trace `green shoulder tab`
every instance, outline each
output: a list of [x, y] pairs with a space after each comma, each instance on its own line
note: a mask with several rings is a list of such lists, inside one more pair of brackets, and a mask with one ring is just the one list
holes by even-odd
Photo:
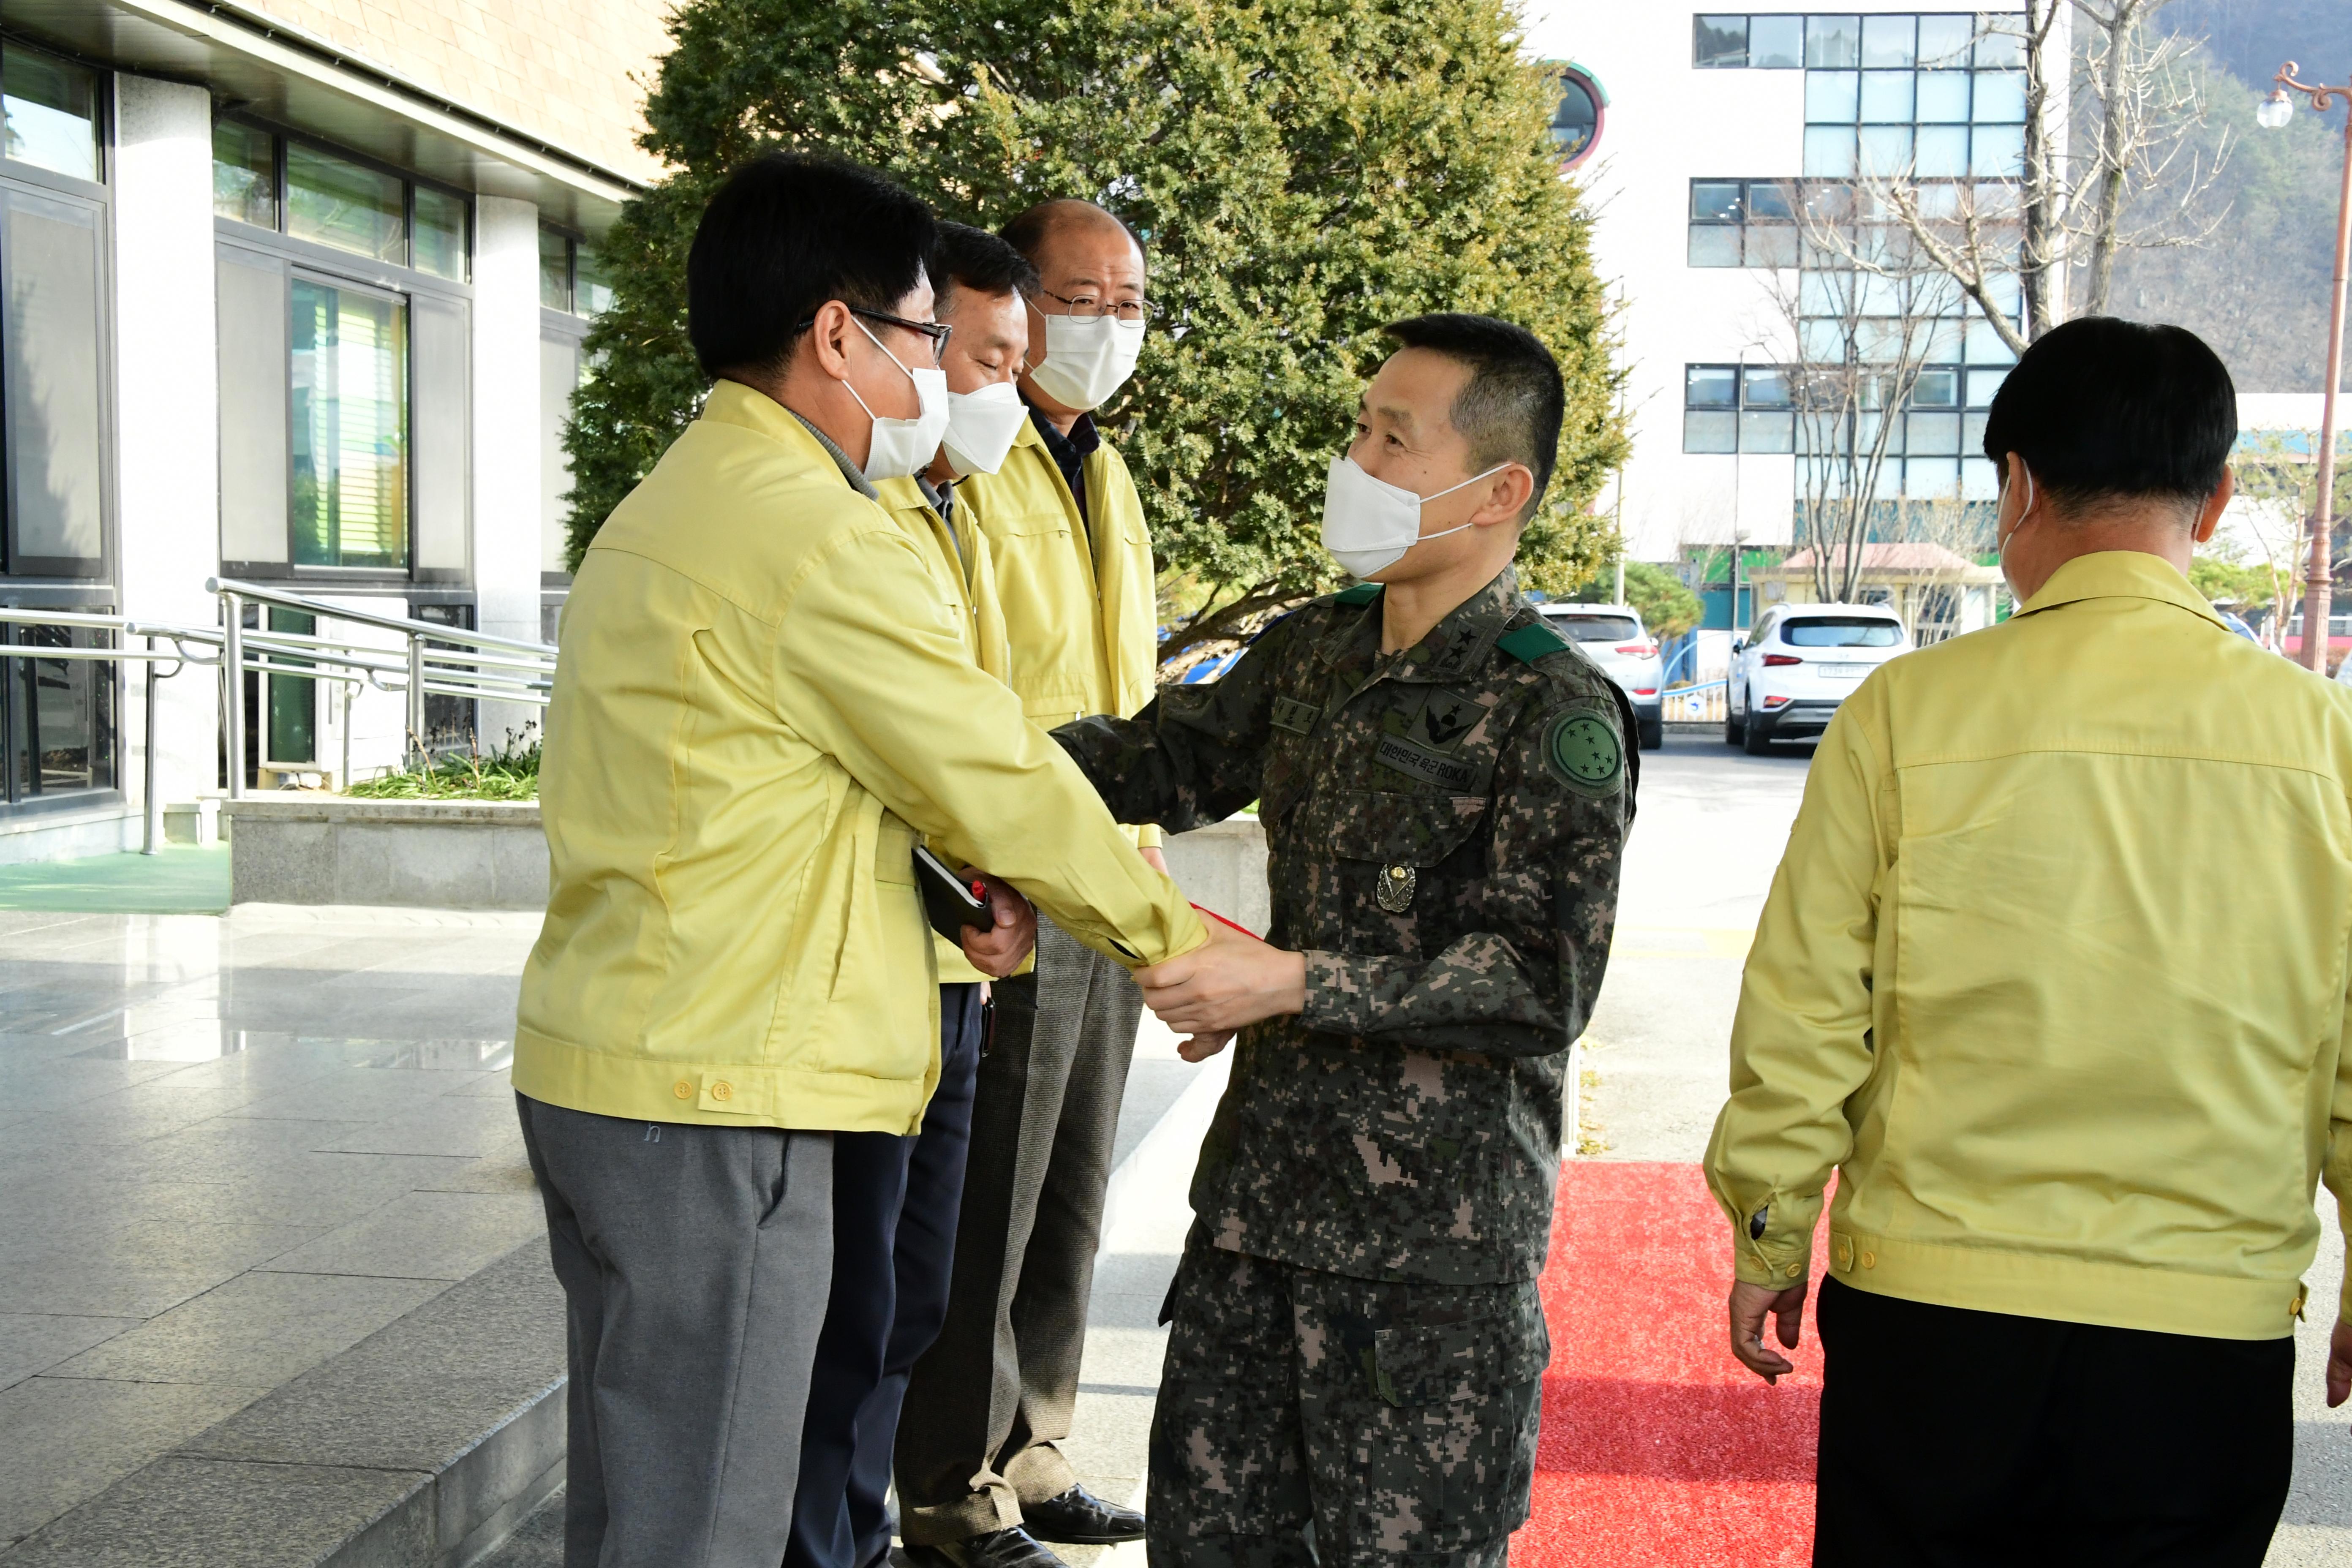
[[1360, 606], [1370, 603], [1381, 594], [1382, 585], [1375, 582], [1363, 582], [1335, 595], [1335, 603], [1351, 606]]
[[1571, 645], [1568, 640], [1539, 620], [1499, 637], [1495, 646], [1499, 651], [1532, 666], [1540, 658], [1568, 649]]

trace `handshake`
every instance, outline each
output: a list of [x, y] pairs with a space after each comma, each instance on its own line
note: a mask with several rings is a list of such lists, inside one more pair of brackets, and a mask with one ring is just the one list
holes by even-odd
[[[1223, 1049], [1243, 1026], [1273, 1016], [1303, 1011], [1306, 961], [1302, 953], [1279, 949], [1215, 917], [1207, 917], [1208, 942], [1192, 952], [1133, 972], [1147, 1005], [1167, 1026], [1182, 1037], [1178, 1054], [1187, 1061], [1199, 1062]], [[1011, 974], [1035, 946], [1037, 917], [1034, 907], [1013, 888], [990, 875], [967, 869], [962, 875], [984, 885], [992, 925], [964, 929], [959, 940], [967, 959], [983, 973], [999, 979]]]

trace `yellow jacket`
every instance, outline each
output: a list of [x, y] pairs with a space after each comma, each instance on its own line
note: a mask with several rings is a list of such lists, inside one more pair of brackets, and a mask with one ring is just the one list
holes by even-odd
[[[1000, 471], [959, 482], [956, 508], [987, 541], [1011, 651], [1011, 682], [1028, 717], [1046, 728], [1100, 712], [1130, 718], [1152, 700], [1158, 658], [1155, 573], [1139, 497], [1123, 460], [1107, 440], [1084, 459], [1088, 515], [1082, 519], [1075, 498], [1033, 423], [1023, 426]], [[1131, 830], [1142, 845], [1160, 843], [1159, 828], [1147, 824]]]
[[[996, 601], [986, 538], [970, 526], [961, 507], [950, 507], [958, 522], [952, 527], [925, 499], [916, 479], [880, 480], [874, 485], [880, 501], [919, 547], [927, 570], [939, 589], [940, 610], [960, 625], [966, 650], [982, 670], [1003, 682], [1008, 679], [1009, 656], [1001, 605]], [[980, 983], [988, 978], [969, 963], [959, 945], [934, 932], [933, 941], [939, 980], [942, 984]]]
[[542, 777], [541, 808], [553, 870], [548, 916], [523, 974], [513, 1078], [520, 1093], [577, 1110], [631, 1119], [910, 1134], [937, 1075], [937, 992], [930, 936], [910, 868], [919, 834], [1009, 879], [1080, 940], [1130, 962], [1158, 962], [1206, 940], [1175, 886], [1141, 862], [1076, 767], [972, 658], [920, 551], [888, 512], [861, 493], [798, 418], [750, 388], [720, 381], [698, 418], [609, 519], [581, 567], [567, 609]]
[[1732, 1223], [1738, 1277], [1783, 1286], [1804, 1274], [1825, 1178], [1838, 1169], [1829, 1263], [1843, 1281], [1882, 1294], [1972, 1310], [2227, 1339], [2285, 1336], [2317, 1241], [2314, 1183], [2352, 1194], [2352, 1079], [2344, 1048], [2352, 941], [2352, 694], [2229, 632], [2173, 567], [2150, 554], [2116, 551], [2072, 560], [2009, 622], [1890, 661], [1849, 698], [1823, 737], [1748, 959], [1731, 1044], [1731, 1091], [1706, 1157], [1709, 1184]]

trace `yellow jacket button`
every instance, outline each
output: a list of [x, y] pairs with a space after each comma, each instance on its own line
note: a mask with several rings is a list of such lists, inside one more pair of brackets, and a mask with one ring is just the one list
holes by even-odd
[[688, 1100], [694, 1098], [695, 1090], [693, 1085], [688, 1080], [679, 1080], [673, 1085], [673, 1093], [678, 1100]]
[[1861, 1261], [1864, 1268], [1874, 1268], [1875, 1262], [1874, 1252], [1865, 1251], [1861, 1254]]
[[730, 1084], [721, 1079], [712, 1085], [709, 1091], [712, 1099], [723, 1102], [731, 1100], [733, 1090]]
[[1799, 1277], [1802, 1271], [1802, 1265], [1793, 1263], [1786, 1268], [1785, 1273], [1788, 1278], [1794, 1279]]

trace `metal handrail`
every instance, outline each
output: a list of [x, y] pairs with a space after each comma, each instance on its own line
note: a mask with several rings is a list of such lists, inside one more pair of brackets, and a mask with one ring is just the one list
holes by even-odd
[[[545, 707], [551, 700], [557, 650], [554, 647], [327, 603], [307, 595], [244, 580], [212, 577], [205, 587], [223, 602], [222, 626], [215, 634], [224, 665], [240, 669], [257, 668], [283, 679], [330, 679], [404, 692], [410, 756], [424, 760], [425, 699], [431, 694]], [[244, 627], [242, 608], [247, 601], [297, 611], [324, 620], [399, 633], [405, 642], [402, 648], [373, 647], [317, 634]], [[229, 756], [242, 759], [245, 747], [243, 702], [224, 699]], [[230, 797], [243, 798], [242, 763], [230, 771]], [[247, 659], [248, 648], [263, 657], [259, 664]]]

